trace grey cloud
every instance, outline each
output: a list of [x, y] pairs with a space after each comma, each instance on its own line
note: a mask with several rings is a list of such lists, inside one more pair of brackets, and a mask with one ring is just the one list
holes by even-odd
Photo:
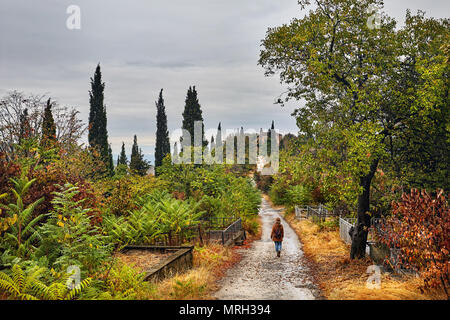
[[[268, 128], [274, 119], [277, 128], [286, 132], [297, 132], [295, 119], [289, 115], [302, 103], [291, 102], [284, 109], [272, 103], [284, 89], [276, 77], [265, 78], [261, 67], [257, 66], [260, 44], [268, 28], [286, 23], [302, 14], [296, 0], [154, 0], [150, 1], [126, 0], [1, 0], [0, 8], [0, 96], [13, 89], [38, 94], [46, 93], [63, 104], [77, 107], [87, 122], [89, 80], [98, 62], [102, 65], [103, 78], [106, 83], [105, 100], [107, 106], [109, 135], [113, 150], [117, 155], [123, 140], [130, 151], [134, 133], [138, 135], [138, 140], [144, 152], [151, 158], [153, 153], [156, 111], [154, 104], [160, 89], [164, 87], [164, 92], [170, 131], [180, 127], [186, 92], [189, 85], [197, 85], [206, 128], [216, 128], [220, 120], [224, 128], [234, 129], [242, 126], [253, 129]], [[448, 14], [447, 1], [407, 1], [385, 0], [386, 12], [402, 20], [407, 7], [415, 11], [420, 8], [425, 9], [433, 16], [442, 17]], [[67, 17], [66, 9], [71, 3], [81, 7], [81, 30], [68, 30], [65, 25]]]

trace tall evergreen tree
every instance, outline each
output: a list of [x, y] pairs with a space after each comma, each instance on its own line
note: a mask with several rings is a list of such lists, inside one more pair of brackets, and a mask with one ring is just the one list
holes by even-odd
[[119, 156], [118, 157], [117, 165], [123, 164], [121, 165], [127, 165], [128, 161], [125, 150], [125, 145], [123, 141], [122, 145], [121, 152]]
[[170, 146], [169, 135], [167, 125], [167, 119], [165, 109], [163, 96], [162, 95], [163, 89], [161, 89], [158, 100], [155, 104], [157, 109], [157, 127], [156, 136], [155, 159], [155, 174], [157, 174], [157, 167], [161, 166], [164, 158], [167, 154], [170, 154]]
[[137, 174], [142, 176], [146, 175], [148, 170], [150, 167], [149, 163], [144, 159], [142, 151], [139, 147], [137, 143], [137, 137], [138, 136], [134, 135], [134, 142], [132, 147], [132, 151], [130, 159], [130, 171]]
[[268, 148], [267, 155], [271, 156], [272, 142], [272, 132], [274, 132], [274, 121], [272, 120], [271, 128], [268, 130], [267, 143], [267, 150]]
[[223, 153], [224, 155], [223, 149], [223, 145], [222, 134], [221, 123], [219, 122], [217, 133], [215, 141], [215, 154], [214, 152], [215, 159], [217, 163], [223, 163]]
[[98, 64], [95, 71], [94, 78], [91, 78], [91, 90], [89, 91], [90, 101], [89, 126], [88, 140], [91, 148], [97, 151], [106, 168], [106, 174], [111, 175], [113, 174], [113, 167], [111, 167], [112, 161], [112, 153], [108, 142], [107, 123], [106, 108], [104, 104], [104, 91], [105, 85], [102, 81], [101, 74], [100, 65]]
[[215, 148], [215, 143], [214, 136], [211, 136], [210, 146], [210, 150], [212, 153]]
[[[188, 131], [191, 136], [190, 146], [194, 146], [194, 125], [195, 121], [203, 121], [202, 112], [201, 107], [198, 100], [197, 93], [195, 86], [188, 88], [187, 96], [185, 102], [185, 108], [183, 113], [183, 117], [182, 128]], [[204, 126], [202, 123], [202, 145], [205, 146], [207, 145], [207, 141], [205, 140], [204, 133]], [[183, 141], [183, 145], [189, 145], [189, 141]]]
[[112, 154], [112, 150], [111, 145], [109, 145], [108, 150], [108, 169], [110, 172], [114, 172], [114, 166]]
[[20, 124], [19, 133], [19, 142], [20, 144], [22, 140], [29, 137], [31, 132], [31, 129], [29, 121], [28, 110], [26, 107], [20, 115], [20, 119], [19, 120]]
[[173, 157], [174, 159], [178, 158], [179, 155], [177, 142], [174, 143], [174, 148]]
[[41, 145], [46, 146], [51, 146], [56, 140], [56, 127], [51, 109], [52, 107], [51, 99], [49, 98], [46, 105], [44, 112], [43, 120], [42, 125], [42, 132]]

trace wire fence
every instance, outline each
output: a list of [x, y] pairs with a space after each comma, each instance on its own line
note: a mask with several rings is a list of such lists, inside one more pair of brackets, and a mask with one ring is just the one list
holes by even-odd
[[[355, 228], [357, 220], [357, 218], [339, 217], [339, 230], [341, 239], [348, 244], [351, 244], [352, 240], [350, 232], [352, 227]], [[384, 219], [380, 218], [372, 218], [370, 222], [370, 226], [367, 240], [369, 243], [373, 243], [378, 239], [376, 238], [382, 236], [386, 233], [383, 227]]]
[[297, 219], [306, 219], [311, 218], [315, 222], [322, 222], [326, 220], [326, 218], [331, 217], [336, 217], [340, 215], [334, 210], [331, 211], [321, 204], [317, 205], [319, 206], [305, 206], [303, 207], [295, 206], [295, 215]]
[[339, 217], [339, 226], [340, 238], [345, 242], [348, 244], [351, 244], [352, 240], [350, 232], [351, 228], [355, 226], [357, 219], [355, 218], [347, 218]]
[[[315, 223], [324, 221], [329, 217], [339, 217], [339, 230], [340, 238], [347, 244], [351, 245], [352, 241], [352, 228], [356, 228], [357, 218], [349, 217], [344, 217], [343, 211], [335, 210], [329, 210], [322, 205], [317, 206], [305, 206], [303, 207], [295, 206], [295, 217], [300, 220], [303, 219], [312, 219]], [[394, 231], [391, 225], [386, 224], [385, 218], [371, 218], [367, 241], [366, 253], [372, 256], [372, 247], [381, 243], [383, 239], [388, 239], [392, 237]], [[405, 272], [405, 270], [401, 264], [401, 250], [397, 248], [387, 248], [388, 255], [384, 259], [383, 264], [387, 264], [398, 272]]]

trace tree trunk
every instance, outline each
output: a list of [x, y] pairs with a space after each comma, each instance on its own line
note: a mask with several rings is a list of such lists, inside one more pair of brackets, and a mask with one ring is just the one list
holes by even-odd
[[358, 197], [357, 219], [356, 226], [353, 231], [352, 236], [352, 242], [350, 256], [351, 259], [361, 259], [365, 257], [366, 248], [368, 232], [370, 225], [370, 217], [369, 213], [370, 205], [370, 188], [372, 179], [376, 171], [378, 165], [379, 159], [375, 159], [371, 164], [369, 173], [367, 175], [360, 178], [360, 185], [363, 189], [363, 191]]

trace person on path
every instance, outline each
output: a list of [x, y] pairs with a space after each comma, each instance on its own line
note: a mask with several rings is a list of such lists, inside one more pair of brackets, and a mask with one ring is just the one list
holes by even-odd
[[280, 257], [282, 247], [282, 243], [284, 235], [284, 229], [282, 224], [281, 223], [281, 218], [277, 217], [275, 223], [272, 228], [271, 237], [275, 244], [275, 249], [277, 253], [277, 257]]

